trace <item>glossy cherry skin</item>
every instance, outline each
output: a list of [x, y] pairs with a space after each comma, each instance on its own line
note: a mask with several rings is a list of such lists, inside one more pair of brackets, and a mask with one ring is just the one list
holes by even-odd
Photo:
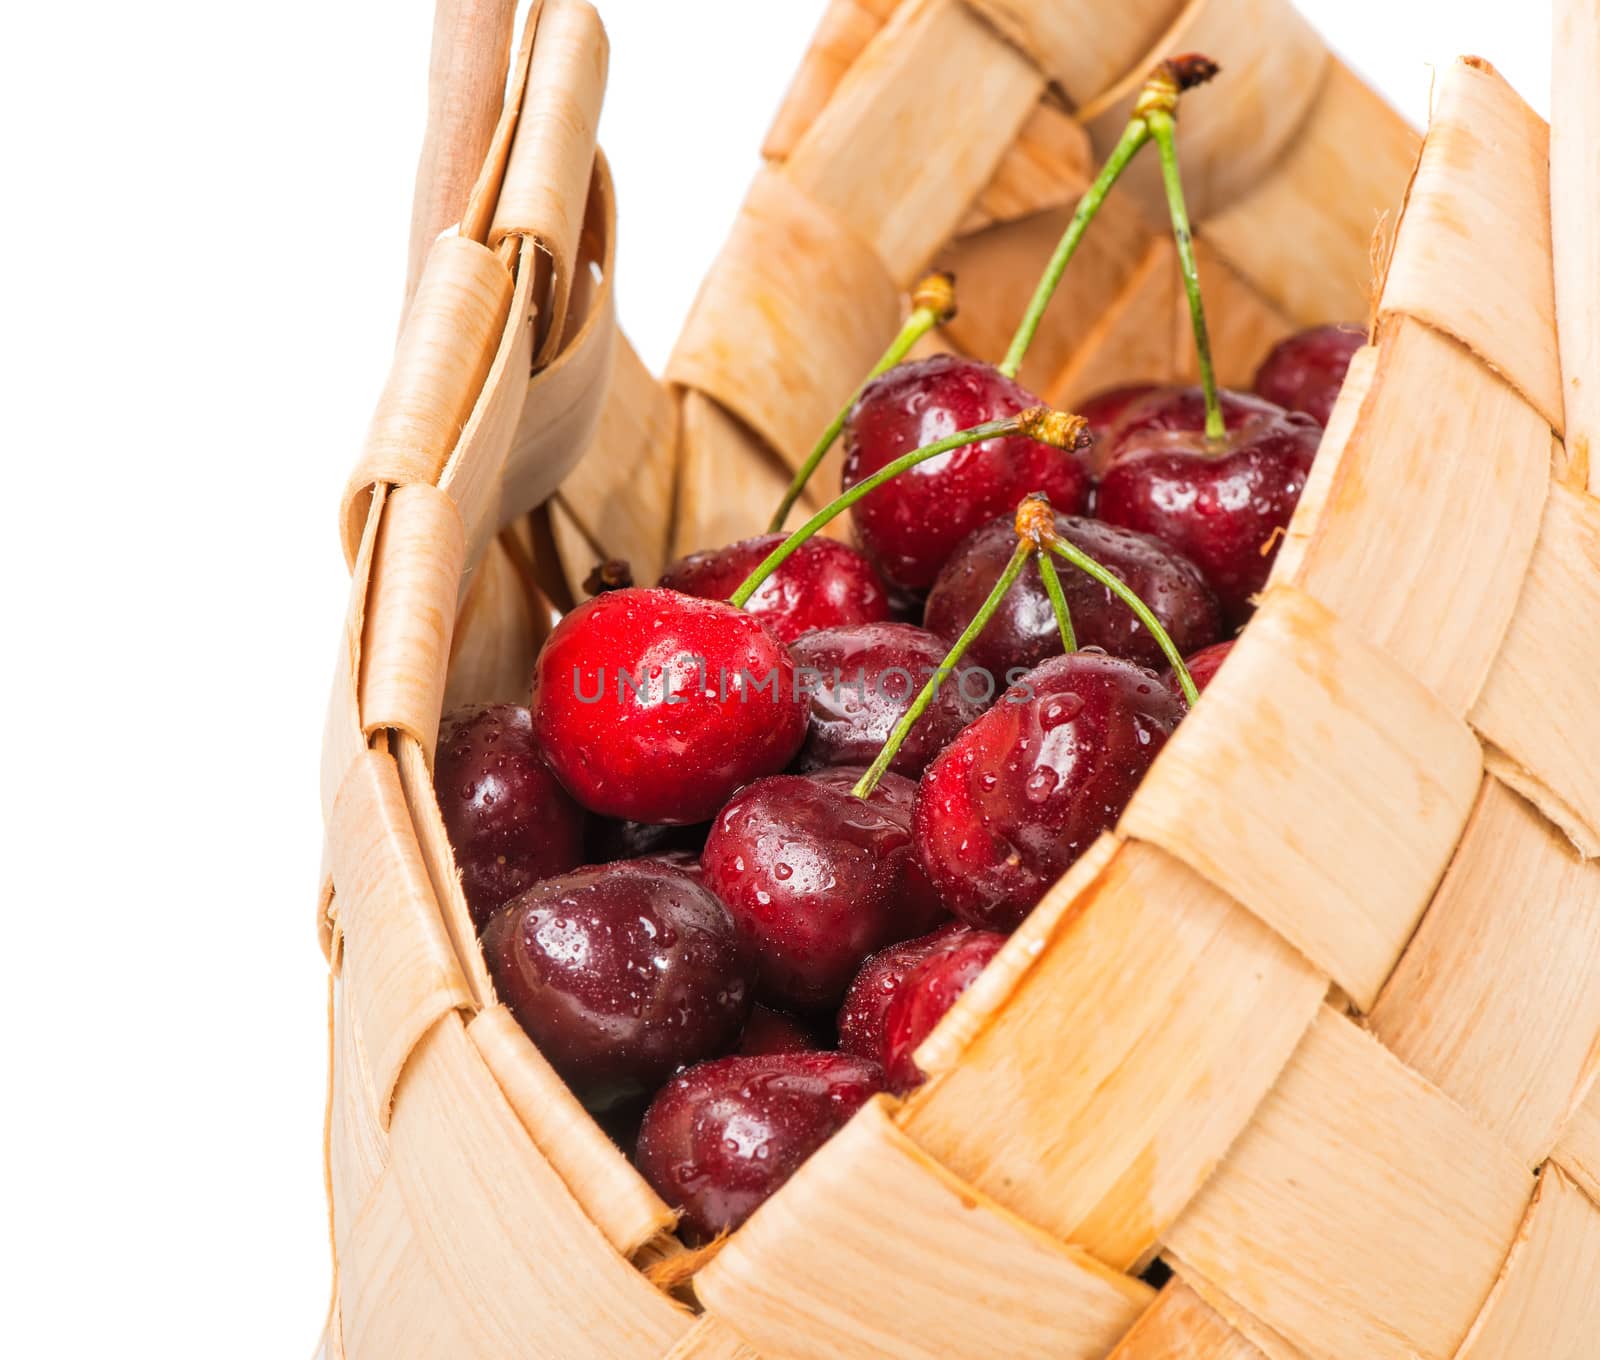
[[973, 933], [970, 926], [953, 921], [933, 931], [890, 946], [868, 958], [852, 981], [837, 1016], [839, 1049], [881, 1062], [884, 1049], [885, 1023], [890, 1006], [907, 978], [923, 960], [949, 941]]
[[[798, 760], [799, 769], [810, 770], [836, 765], [871, 764], [927, 679], [939, 670], [950, 646], [930, 632], [906, 623], [877, 623], [821, 630], [796, 640], [790, 647], [801, 685], [809, 691], [807, 735]], [[956, 734], [983, 712], [1008, 682], [1002, 673], [993, 679], [965, 664], [946, 677], [929, 706], [897, 752], [890, 769], [914, 779]]]
[[738, 1039], [751, 1006], [753, 962], [741, 947], [729, 911], [700, 883], [680, 870], [647, 861], [625, 861], [544, 880], [502, 907], [484, 930], [480, 943], [498, 994], [540, 1050], [585, 1102], [600, 1110], [648, 1093], [684, 1065], [730, 1050]]
[[585, 861], [585, 834], [591, 819], [559, 783], [535, 740], [529, 710], [512, 704], [463, 708], [444, 716], [435, 759], [435, 791], [475, 927], [481, 928], [496, 908], [541, 879], [573, 869]]
[[[1122, 580], [1150, 607], [1182, 654], [1203, 647], [1222, 635], [1219, 603], [1193, 564], [1154, 537], [1086, 518], [1056, 515], [1056, 531]], [[1026, 670], [1063, 651], [1059, 627], [1036, 564], [1030, 561], [962, 659], [1003, 680], [1015, 670]], [[925, 626], [952, 642], [966, 628], [1005, 569], [1017, 542], [1012, 517], [1000, 517], [968, 537], [945, 566], [928, 597]], [[1095, 647], [1151, 667], [1165, 664], [1161, 648], [1128, 607], [1109, 590], [1065, 560], [1055, 561], [1079, 647]]]
[[700, 1241], [738, 1227], [871, 1097], [883, 1089], [883, 1071], [876, 1063], [849, 1054], [815, 1052], [727, 1058], [702, 1064], [673, 1079], [657, 1095], [646, 1114], [638, 1140], [636, 1162], [643, 1175], [667, 1203], [682, 1211], [682, 1224]]
[[898, 1095], [907, 1093], [927, 1079], [912, 1057], [918, 1047], [1005, 943], [1006, 936], [997, 932], [980, 930], [943, 941], [909, 972], [888, 1007], [883, 1023], [882, 1060], [889, 1088]]
[[1098, 446], [1114, 433], [1125, 413], [1135, 404], [1156, 390], [1160, 385], [1153, 383], [1138, 383], [1102, 390], [1072, 408], [1088, 422], [1089, 431]]
[[[1207, 647], [1185, 658], [1185, 665], [1198, 692], [1204, 692], [1232, 650], [1235, 644], [1233, 640], [1227, 640]], [[1181, 695], [1181, 689], [1175, 673], [1169, 668], [1163, 674], [1163, 679], [1174, 692]]]
[[790, 654], [756, 619], [723, 603], [690, 597], [668, 589], [611, 590], [580, 605], [561, 620], [544, 644], [536, 663], [533, 697], [534, 729], [558, 778], [581, 804], [606, 816], [643, 822], [686, 825], [709, 820], [738, 786], [783, 768], [798, 750], [806, 732], [806, 697], [796, 692]]
[[1326, 426], [1353, 355], [1368, 342], [1365, 328], [1346, 323], [1309, 328], [1284, 339], [1270, 352], [1255, 375], [1253, 387], [1258, 395], [1288, 410], [1302, 412]]
[[736, 1051], [738, 1055], [750, 1057], [787, 1053], [818, 1051], [820, 1046], [818, 1036], [797, 1018], [758, 1004], [753, 1008]]
[[737, 793], [716, 819], [701, 857], [706, 884], [731, 911], [745, 949], [759, 961], [759, 996], [776, 1006], [812, 1012], [835, 1007], [865, 956], [924, 927], [929, 914], [928, 889], [913, 856], [910, 831], [903, 814], [890, 805], [897, 776], [887, 775], [869, 802], [854, 797], [835, 771], [835, 779], [789, 775], [759, 780]]
[[[891, 616], [888, 588], [862, 553], [837, 540], [816, 536], [807, 540], [759, 587], [744, 608], [785, 644], [814, 629], [885, 620]], [[726, 600], [787, 535], [774, 533], [740, 541], [722, 548], [693, 553], [668, 566], [658, 584], [695, 597]]]
[[[968, 445], [924, 462], [871, 493], [852, 510], [855, 533], [864, 551], [890, 584], [914, 591], [926, 590], [960, 540], [988, 519], [1012, 509], [1029, 493], [1043, 491], [1058, 508], [1074, 514], [1087, 506], [1091, 483], [1081, 454], [1014, 435]], [[972, 426], [1014, 415], [1038, 400], [990, 365], [951, 355], [940, 355], [895, 366], [867, 386], [845, 425], [844, 489], [850, 488], [906, 453]]]
[[1253, 610], [1249, 598], [1263, 587], [1321, 441], [1321, 427], [1307, 415], [1290, 413], [1258, 399], [1231, 394], [1226, 406], [1231, 429], [1215, 447], [1205, 438], [1203, 405], [1197, 394], [1153, 394], [1127, 415], [1109, 444], [1097, 496], [1097, 514], [1106, 522], [1152, 534], [1193, 562], [1217, 596], [1228, 626], [1243, 624]]
[[1014, 930], [1044, 893], [1101, 832], [1114, 826], [1145, 772], [1183, 716], [1184, 706], [1153, 672], [1126, 661], [1089, 651], [1051, 659], [1029, 673], [931, 764], [919, 784], [913, 826], [919, 859], [950, 911], [975, 926], [1004, 931]]

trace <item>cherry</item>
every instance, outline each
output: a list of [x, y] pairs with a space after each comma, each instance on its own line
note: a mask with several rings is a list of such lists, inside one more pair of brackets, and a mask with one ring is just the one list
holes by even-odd
[[[1055, 530], [1117, 576], [1149, 606], [1180, 651], [1187, 653], [1218, 639], [1223, 628], [1218, 603], [1194, 566], [1156, 538], [1089, 519], [1056, 514]], [[1009, 677], [1063, 651], [1056, 615], [1035, 563], [1031, 561], [1000, 603], [993, 617], [969, 646], [963, 659], [997, 677]], [[925, 626], [950, 641], [965, 629], [1007, 567], [1017, 540], [1012, 518], [999, 517], [970, 534], [945, 565], [928, 597]], [[1163, 665], [1163, 650], [1123, 601], [1087, 574], [1062, 565], [1059, 574], [1077, 642], [1151, 666]]]
[[648, 1108], [638, 1140], [636, 1162], [643, 1175], [666, 1202], [682, 1211], [682, 1225], [701, 1241], [738, 1227], [871, 1097], [883, 1089], [883, 1073], [878, 1064], [846, 1053], [803, 1052], [750, 1057], [731, 1057], [698, 1065], [667, 1083]]
[[946, 939], [915, 965], [899, 985], [883, 1019], [882, 1060], [890, 1090], [903, 1095], [927, 1080], [913, 1058], [916, 1049], [1005, 943], [1004, 934], [981, 930]]
[[[796, 640], [790, 647], [801, 684], [810, 691], [807, 735], [797, 763], [802, 771], [847, 764], [866, 764], [874, 758], [929, 676], [940, 670], [948, 645], [927, 630], [903, 623], [873, 623], [820, 630]], [[983, 712], [1005, 683], [960, 665], [948, 677], [895, 756], [890, 770], [914, 778], [958, 732]]]
[[868, 958], [851, 983], [837, 1017], [840, 1050], [881, 1061], [884, 1049], [885, 1023], [890, 1006], [908, 976], [922, 961], [949, 941], [972, 933], [971, 927], [959, 922], [951, 922], [934, 931], [890, 946]]
[[1241, 625], [1252, 612], [1250, 597], [1264, 585], [1285, 528], [1298, 501], [1321, 438], [1321, 427], [1307, 415], [1287, 412], [1257, 397], [1224, 393], [1221, 406], [1228, 432], [1214, 442], [1206, 437], [1203, 397], [1197, 388], [1153, 392], [1127, 412], [1105, 450], [1096, 513], [1106, 522], [1154, 535], [1194, 563], [1218, 597], [1227, 624]]
[[583, 806], [609, 816], [651, 823], [691, 824], [708, 820], [741, 784], [783, 768], [798, 750], [806, 731], [806, 700], [796, 692], [790, 654], [758, 621], [732, 606], [659, 588], [613, 590], [585, 602], [564, 617], [546, 641], [535, 664], [533, 726], [561, 782]]
[[[744, 607], [747, 612], [760, 620], [781, 641], [786, 643], [813, 629], [884, 620], [890, 617], [890, 599], [884, 582], [863, 555], [843, 542], [818, 536], [808, 539], [759, 588]], [[717, 549], [690, 554], [669, 566], [658, 584], [695, 597], [726, 600], [787, 535], [769, 533]]]
[[741, 1056], [766, 1056], [775, 1054], [814, 1051], [819, 1048], [817, 1036], [795, 1017], [757, 1004], [753, 1008], [736, 1051]]
[[[1186, 658], [1185, 664], [1198, 691], [1203, 692], [1212, 680], [1235, 645], [1233, 640], [1226, 640], [1207, 647]], [[1169, 668], [1163, 675], [1163, 680], [1175, 694], [1181, 694], [1175, 674]]]
[[730, 801], [714, 822], [701, 859], [707, 886], [728, 906], [747, 950], [760, 960], [759, 995], [773, 1004], [809, 1011], [836, 1006], [863, 959], [871, 952], [923, 929], [937, 907], [914, 858], [903, 793], [892, 787], [901, 777], [888, 775], [867, 801], [849, 791], [860, 771], [828, 772], [814, 776], [778, 775], [751, 783]]
[[1366, 328], [1345, 323], [1308, 328], [1281, 341], [1269, 354], [1256, 373], [1253, 386], [1256, 393], [1288, 410], [1302, 412], [1326, 426], [1353, 355], [1368, 342]]
[[[1115, 432], [1125, 414], [1131, 407], [1156, 390], [1159, 385], [1152, 383], [1137, 383], [1102, 390], [1078, 405], [1077, 412], [1086, 420], [1097, 450]], [[1091, 453], [1091, 464], [1097, 461]]]
[[488, 705], [455, 710], [443, 718], [435, 763], [435, 791], [474, 924], [479, 930], [497, 907], [538, 881], [582, 865], [588, 816], [560, 785], [535, 740], [529, 709], [513, 705]]
[[1049, 887], [1103, 831], [1113, 827], [1143, 775], [1183, 716], [1185, 706], [1148, 669], [1094, 651], [1053, 658], [1030, 672], [929, 765], [918, 787], [913, 827], [919, 860], [951, 911], [970, 924], [997, 930], [1013, 930]]
[[704, 887], [683, 871], [644, 860], [583, 869], [538, 883], [496, 911], [482, 934], [482, 951], [500, 997], [545, 1056], [587, 1104], [603, 1109], [648, 1093], [683, 1065], [727, 1051], [737, 1040], [751, 1005], [752, 962], [741, 948], [728, 910]]
[[[1013, 509], [1028, 492], [1043, 491], [1055, 505], [1073, 514], [1087, 505], [1091, 480], [1078, 451], [1059, 449], [1018, 434], [975, 442], [923, 462], [871, 493], [853, 508], [855, 531], [864, 551], [891, 585], [918, 592], [931, 585], [941, 565], [965, 535], [991, 517]], [[843, 485], [847, 490], [904, 454], [958, 431], [1014, 415], [1038, 403], [1024, 388], [989, 365], [945, 353], [899, 365], [868, 384], [846, 422]]]

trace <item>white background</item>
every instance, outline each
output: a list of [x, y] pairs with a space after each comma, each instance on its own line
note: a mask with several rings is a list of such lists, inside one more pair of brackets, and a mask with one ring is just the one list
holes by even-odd
[[[320, 1151], [325, 1070], [324, 973], [312, 926], [320, 841], [315, 775], [323, 702], [346, 592], [334, 508], [386, 365], [400, 295], [415, 152], [421, 135], [431, 7], [422, 0], [118, 3], [5, 4], [0, 22], [0, 272], [0, 361], [5, 489], [0, 500], [6, 750], [3, 769], [4, 1065], [0, 1209], [0, 1352], [10, 1355], [300, 1356], [310, 1354], [326, 1300], [328, 1265]], [[621, 187], [620, 314], [647, 360], [658, 367], [750, 177], [763, 131], [823, 4], [818, 0], [598, 0], [612, 37], [611, 92], [601, 133]], [[1341, 53], [1418, 123], [1425, 117], [1429, 64], [1468, 50], [1489, 56], [1542, 112], [1547, 108], [1549, 14], [1544, 0], [1306, 0], [1302, 7]]]

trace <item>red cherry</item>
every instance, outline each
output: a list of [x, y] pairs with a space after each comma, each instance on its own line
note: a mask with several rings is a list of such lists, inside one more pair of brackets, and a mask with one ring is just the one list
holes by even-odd
[[[1207, 647], [1185, 658], [1185, 665], [1197, 690], [1203, 693], [1235, 645], [1234, 640], [1227, 640]], [[1163, 680], [1174, 693], [1181, 696], [1181, 688], [1173, 671], [1169, 668], [1163, 675]]]
[[681, 1066], [728, 1050], [736, 1042], [751, 1004], [751, 962], [740, 946], [727, 908], [687, 873], [649, 861], [626, 861], [546, 879], [502, 907], [486, 926], [480, 943], [498, 994], [541, 1051], [585, 1102], [602, 1109], [647, 1093]]
[[[781, 641], [786, 643], [813, 629], [884, 620], [890, 617], [890, 600], [884, 583], [862, 553], [837, 540], [816, 536], [805, 541], [756, 591], [744, 607]], [[670, 565], [662, 575], [660, 586], [701, 598], [726, 600], [787, 535], [774, 533], [740, 541], [726, 547], [691, 554]]]
[[[1219, 604], [1194, 565], [1154, 537], [1084, 518], [1056, 514], [1056, 531], [1126, 583], [1152, 610], [1182, 654], [1209, 644], [1222, 634]], [[1063, 650], [1058, 622], [1035, 563], [1029, 562], [963, 659], [1002, 679], [1018, 670], [1026, 670]], [[973, 532], [946, 564], [928, 597], [925, 626], [952, 642], [969, 624], [1008, 565], [1018, 539], [1012, 517], [1001, 517]], [[1153, 667], [1165, 662], [1161, 648], [1132, 612], [1112, 591], [1066, 562], [1056, 563], [1077, 642]]]
[[681, 1210], [683, 1225], [702, 1240], [738, 1227], [871, 1097], [884, 1088], [879, 1064], [847, 1054], [813, 1052], [725, 1058], [695, 1067], [670, 1081], [650, 1104], [639, 1136], [636, 1160], [641, 1172], [667, 1203]]
[[836, 1006], [863, 959], [871, 952], [924, 928], [930, 913], [927, 884], [915, 864], [902, 793], [893, 788], [898, 776], [886, 775], [868, 801], [854, 797], [849, 786], [859, 774], [830, 771], [814, 776], [776, 776], [748, 785], [728, 803], [714, 823], [701, 858], [706, 884], [730, 909], [746, 948], [760, 961], [759, 994], [776, 1005], [811, 1011]]
[[1182, 717], [1185, 708], [1153, 672], [1126, 661], [1089, 651], [1051, 659], [1026, 675], [931, 764], [919, 784], [913, 826], [919, 860], [952, 912], [972, 924], [1001, 931], [1015, 928], [1054, 881], [1104, 831], [1114, 826], [1144, 773]]
[[[821, 630], [796, 640], [790, 647], [801, 685], [810, 691], [807, 736], [798, 761], [802, 771], [837, 765], [867, 765], [875, 758], [927, 679], [940, 669], [949, 646], [929, 631], [903, 623], [876, 623]], [[896, 755], [889, 769], [914, 778], [955, 735], [984, 711], [1006, 683], [1003, 670], [995, 680], [964, 664], [948, 676]]]
[[446, 715], [442, 723], [435, 764], [435, 790], [474, 924], [479, 930], [497, 907], [541, 879], [573, 869], [585, 861], [585, 831], [590, 818], [557, 781], [535, 739], [529, 710], [514, 704], [466, 707]]
[[1343, 323], [1306, 329], [1281, 341], [1269, 354], [1256, 373], [1253, 386], [1256, 393], [1286, 409], [1305, 413], [1326, 426], [1353, 355], [1368, 342], [1366, 328]]
[[[874, 491], [853, 508], [855, 531], [865, 552], [889, 583], [911, 590], [925, 590], [961, 539], [988, 519], [1011, 510], [1030, 492], [1041, 491], [1060, 509], [1073, 514], [1087, 506], [1091, 480], [1080, 456], [1018, 435], [977, 442], [930, 459]], [[894, 367], [868, 385], [846, 421], [843, 487], [848, 490], [900, 456], [962, 430], [1010, 416], [1038, 403], [1036, 398], [990, 365], [952, 355], [938, 355]]]
[[903, 1095], [927, 1080], [912, 1058], [916, 1049], [1005, 943], [1005, 935], [990, 931], [975, 931], [946, 940], [915, 965], [896, 992], [884, 1018], [882, 1060], [890, 1090]]
[[1221, 403], [1230, 431], [1213, 446], [1204, 435], [1204, 404], [1197, 388], [1153, 394], [1127, 413], [1118, 433], [1108, 442], [1096, 509], [1104, 521], [1154, 535], [1195, 563], [1217, 596], [1228, 625], [1241, 625], [1254, 609], [1249, 600], [1264, 584], [1320, 443], [1322, 428], [1307, 415], [1286, 412], [1258, 398], [1229, 392]]
[[1159, 389], [1155, 383], [1139, 383], [1102, 390], [1074, 407], [1077, 413], [1084, 417], [1097, 447], [1115, 432], [1126, 412], [1145, 397]]
[[889, 1008], [908, 975], [925, 959], [948, 941], [972, 933], [970, 927], [961, 922], [951, 922], [936, 930], [891, 946], [871, 956], [863, 965], [852, 982], [837, 1017], [840, 1050], [881, 1061], [884, 1048], [884, 1027]]
[[565, 787], [589, 809], [614, 817], [652, 823], [689, 824], [710, 820], [732, 792], [746, 782], [784, 768], [806, 735], [806, 702], [796, 691], [790, 654], [756, 619], [726, 604], [659, 588], [613, 590], [584, 603], [565, 616], [548, 638], [535, 665], [533, 724], [549, 760]]
[[797, 1018], [758, 1004], [754, 1006], [736, 1051], [738, 1055], [750, 1057], [787, 1053], [815, 1051], [819, 1048], [818, 1038]]

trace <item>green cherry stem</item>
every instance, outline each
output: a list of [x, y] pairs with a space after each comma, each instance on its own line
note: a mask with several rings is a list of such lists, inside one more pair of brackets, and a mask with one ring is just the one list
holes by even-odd
[[1059, 577], [1048, 552], [1041, 548], [1036, 553], [1038, 570], [1053, 607], [1065, 653], [1070, 654], [1077, 650], [1076, 640], [1069, 609]]
[[1150, 139], [1150, 130], [1144, 119], [1136, 116], [1128, 125], [1091, 186], [1085, 191], [1038, 284], [999, 368], [1006, 377], [1015, 378], [1038, 330], [1046, 310], [1067, 267], [1110, 190], [1137, 153]]
[[901, 361], [914, 345], [933, 328], [953, 318], [956, 312], [953, 274], [935, 273], [923, 279], [912, 293], [913, 308], [901, 329], [885, 352], [824, 431], [798, 470], [768, 526], [768, 532], [779, 532], [816, 469], [839, 436], [849, 415], [868, 383]]
[[1218, 397], [1208, 329], [1194, 252], [1192, 234], [1177, 156], [1174, 115], [1169, 111], [1155, 110], [1145, 116], [1159, 150], [1163, 180], [1189, 308], [1206, 411], [1206, 437], [1211, 440], [1222, 440], [1226, 431]]
[[1067, 560], [1118, 596], [1131, 610], [1156, 641], [1172, 668], [1187, 701], [1191, 707], [1198, 701], [1199, 695], [1181, 654], [1160, 622], [1140, 597], [1116, 576], [1071, 542], [1055, 534], [1053, 529], [1045, 539], [1044, 546]]
[[810, 537], [868, 494], [908, 469], [939, 455], [982, 440], [1019, 434], [1066, 450], [1078, 447], [1087, 425], [1082, 417], [1036, 405], [1005, 419], [983, 423], [907, 453], [849, 489], [810, 518], [776, 547], [729, 597], [729, 603], [738, 608], [744, 607], [758, 588]]
[[1164, 111], [1170, 124], [1181, 93], [1209, 81], [1219, 69], [1215, 63], [1197, 54], [1189, 54], [1158, 63], [1141, 88], [1129, 122], [1092, 184], [1084, 193], [1039, 282], [998, 371], [1015, 379], [1055, 290], [1089, 226], [1099, 212], [1109, 192], [1136, 155], [1157, 131], [1150, 115]]
[[880, 752], [851, 791], [860, 799], [867, 799], [890, 766], [908, 734], [930, 705], [940, 685], [953, 671], [972, 642], [989, 622], [1004, 597], [1018, 578], [1035, 549], [1032, 541], [1020, 539], [1004, 571], [966, 628], [951, 647], [944, 659], [894, 727]]

